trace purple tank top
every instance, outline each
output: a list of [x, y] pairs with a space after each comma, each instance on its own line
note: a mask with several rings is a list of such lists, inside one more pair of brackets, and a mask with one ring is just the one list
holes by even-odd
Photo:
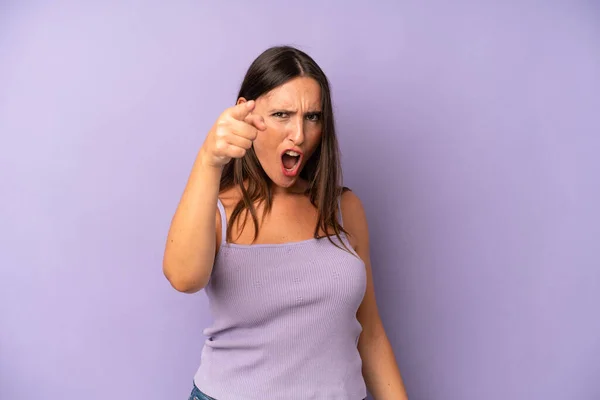
[[[201, 391], [219, 400], [308, 400], [358, 400], [366, 397], [366, 387], [362, 374], [362, 364], [357, 345], [362, 328], [356, 317], [357, 310], [362, 301], [366, 288], [365, 264], [355, 255], [336, 247], [325, 238], [281, 244], [240, 245], [226, 242], [226, 215], [222, 204], [219, 200], [218, 205], [222, 222], [222, 242], [216, 258], [210, 280], [205, 289], [214, 321], [211, 327], [204, 330], [206, 338], [202, 351], [200, 366], [194, 378], [195, 383]], [[342, 240], [352, 249], [346, 237], [342, 234]]]

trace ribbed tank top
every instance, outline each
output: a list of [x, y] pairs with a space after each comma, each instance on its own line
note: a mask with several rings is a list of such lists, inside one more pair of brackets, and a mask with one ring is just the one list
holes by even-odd
[[[292, 243], [243, 245], [226, 242], [227, 219], [223, 205], [219, 199], [218, 203], [222, 224], [222, 241], [215, 260], [209, 283], [205, 288], [214, 323], [203, 331], [206, 338], [202, 349], [200, 366], [194, 378], [195, 385], [204, 393], [219, 400], [358, 400], [366, 397], [366, 387], [362, 374], [362, 363], [357, 347], [358, 339], [362, 328], [355, 315], [366, 291], [366, 276], [365, 265], [358, 256], [336, 247], [326, 238], [310, 239]], [[342, 234], [342, 240], [352, 249], [346, 237]], [[333, 240], [340, 244], [334, 235]]]

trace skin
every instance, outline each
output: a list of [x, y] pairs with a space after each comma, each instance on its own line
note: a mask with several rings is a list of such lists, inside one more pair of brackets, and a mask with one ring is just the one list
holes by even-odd
[[[225, 111], [219, 118], [209, 133], [198, 155], [172, 222], [167, 242], [163, 264], [164, 274], [176, 290], [192, 293], [203, 288], [208, 281], [222, 234], [220, 218], [216, 205], [218, 197], [222, 201], [228, 218], [241, 195], [236, 187], [219, 194], [219, 181], [223, 166], [233, 157], [241, 157], [253, 145], [260, 164], [273, 183], [273, 205], [270, 213], [264, 216], [256, 243], [284, 243], [311, 239], [317, 220], [317, 211], [304, 194], [307, 184], [298, 174], [294, 177], [285, 176], [281, 168], [281, 153], [287, 149], [295, 147], [304, 153], [302, 167], [320, 143], [322, 132], [320, 117], [320, 86], [311, 78], [300, 77], [290, 81], [253, 102], [240, 98], [237, 105]], [[368, 225], [361, 201], [352, 191], [342, 194], [341, 208], [350, 243], [365, 264], [367, 275], [367, 291], [356, 315], [363, 328], [358, 347], [363, 363], [363, 375], [368, 388], [376, 400], [404, 400], [408, 398], [396, 360], [379, 314], [375, 295], [370, 258]], [[234, 241], [241, 244], [251, 244], [254, 233], [252, 223], [247, 224], [243, 230], [238, 222], [232, 229]], [[263, 211], [259, 205], [257, 209], [259, 220], [263, 218]]]
[[[263, 169], [273, 182], [276, 193], [293, 192], [304, 189], [306, 183], [301, 181], [297, 177], [289, 177], [284, 175], [281, 169], [281, 154], [288, 149], [299, 149], [304, 155], [301, 165], [302, 168], [320, 143], [322, 134], [321, 117], [321, 96], [319, 84], [311, 78], [299, 77], [275, 89], [256, 100], [256, 105], [251, 114], [261, 116], [267, 128], [254, 139], [254, 149]], [[246, 100], [242, 98], [238, 100], [238, 104], [243, 104]]]
[[344, 226], [348, 232], [351, 245], [365, 264], [367, 275], [367, 287], [365, 295], [357, 313], [357, 318], [363, 328], [358, 345], [358, 349], [363, 362], [363, 376], [369, 390], [376, 400], [407, 400], [408, 396], [390, 343], [380, 317], [376, 300], [370, 256], [368, 224], [363, 206], [359, 198], [352, 192], [347, 192], [342, 195], [341, 207]]

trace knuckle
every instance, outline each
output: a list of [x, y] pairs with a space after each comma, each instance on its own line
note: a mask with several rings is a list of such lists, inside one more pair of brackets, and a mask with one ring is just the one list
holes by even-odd
[[218, 139], [219, 140], [225, 137], [229, 134], [229, 130], [227, 126], [223, 125], [225, 126], [219, 126], [216, 131], [216, 135]]
[[229, 126], [230, 123], [229, 123], [228, 119], [224, 118], [220, 118], [217, 122], [216, 124], [218, 128], [221, 128]]
[[220, 139], [222, 140], [217, 140], [215, 144], [215, 149], [219, 152], [221, 152], [226, 149], [227, 145], [227, 144], [224, 140]]

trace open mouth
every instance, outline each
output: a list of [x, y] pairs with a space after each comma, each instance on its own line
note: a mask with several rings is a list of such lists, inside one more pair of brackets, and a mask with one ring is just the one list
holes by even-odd
[[282, 154], [282, 162], [284, 173], [289, 176], [293, 176], [297, 171], [302, 157], [301, 153], [292, 150], [288, 150]]

